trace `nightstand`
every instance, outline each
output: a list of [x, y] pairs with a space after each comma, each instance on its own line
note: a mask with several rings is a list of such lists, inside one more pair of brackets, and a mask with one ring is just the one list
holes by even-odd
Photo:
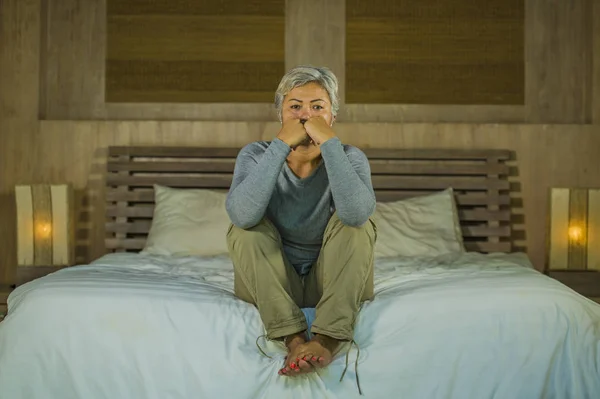
[[4, 318], [7, 312], [7, 300], [9, 295], [12, 290], [12, 287], [8, 285], [0, 285], [0, 320], [1, 322]]
[[68, 266], [18, 266], [17, 269], [17, 286], [19, 286], [36, 279], [59, 270]]
[[554, 269], [552, 270], [548, 270], [547, 274], [551, 277], [559, 281], [579, 293], [599, 303], [600, 303], [600, 271], [590, 270], [578, 270]]

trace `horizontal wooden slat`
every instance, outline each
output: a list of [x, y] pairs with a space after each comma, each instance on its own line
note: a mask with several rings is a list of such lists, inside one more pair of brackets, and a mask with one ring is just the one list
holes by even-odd
[[140, 220], [142, 221], [128, 222], [121, 222], [123, 223], [115, 222], [106, 222], [105, 227], [106, 232], [111, 233], [136, 234], [145, 234], [149, 233], [151, 226], [152, 222], [149, 220]]
[[[465, 242], [465, 248], [467, 251], [490, 252], [505, 252], [510, 251], [511, 246], [510, 242], [505, 241], [496, 243], [488, 242]], [[119, 248], [137, 250], [143, 250], [146, 240], [141, 238], [131, 238], [123, 239], [109, 238], [105, 240], [106, 248], [114, 249]]]
[[[122, 190], [107, 188], [105, 197], [108, 202], [154, 202], [155, 198], [155, 194], [153, 189], [137, 189], [133, 191], [122, 191]], [[223, 188], [219, 189], [209, 189], [212, 191], [226, 193], [228, 192], [228, 188]]]
[[493, 227], [483, 225], [485, 226], [462, 226], [462, 233], [464, 237], [509, 237], [511, 232], [510, 228], [507, 226], [501, 226]]
[[462, 221], [498, 221], [505, 222], [510, 221], [510, 211], [506, 210], [494, 211], [482, 208], [480, 209], [466, 210], [458, 209], [459, 219]]
[[140, 250], [144, 248], [146, 240], [144, 239], [135, 239], [127, 238], [123, 239], [115, 238], [109, 238], [105, 240], [105, 245], [107, 249], [117, 249], [136, 250]]
[[106, 169], [110, 172], [126, 171], [131, 172], [146, 172], [169, 173], [233, 173], [235, 165], [235, 159], [225, 162], [143, 162], [109, 162]]
[[468, 190], [486, 190], [490, 189], [499, 190], [508, 190], [509, 186], [509, 181], [498, 179], [451, 177], [441, 177], [435, 178], [423, 176], [392, 176], [376, 175], [372, 177], [373, 186], [375, 189], [428, 190], [442, 190], [451, 187], [455, 189]]
[[185, 176], [126, 176], [114, 174], [108, 174], [106, 179], [108, 185], [142, 187], [151, 187], [155, 184], [174, 187], [205, 188], [227, 188], [231, 185], [232, 175], [215, 175], [195, 176], [191, 177]]
[[[397, 160], [402, 159], [411, 160], [420, 159], [425, 160], [429, 159], [434, 160], [483, 160], [491, 158], [502, 160], [510, 159], [510, 150], [462, 149], [395, 149], [365, 148], [361, 150], [366, 154], [369, 159], [392, 159]], [[140, 157], [182, 157], [205, 158], [226, 158], [231, 157], [236, 158], [241, 148], [211, 147], [202, 148], [198, 147], [153, 147], [135, 146], [129, 147], [119, 146], [109, 147], [109, 156], [115, 156], [124, 155]]]
[[[422, 164], [411, 164], [377, 160], [370, 163], [371, 173], [375, 175], [379, 174], [406, 175], [507, 175], [510, 168], [504, 164], [458, 164], [450, 162], [441, 162]], [[135, 172], [179, 173], [219, 173], [228, 172], [233, 173], [236, 159], [232, 158], [217, 162], [179, 162], [175, 161], [167, 162], [154, 162], [148, 161], [142, 162], [130, 161], [132, 162], [109, 161], [107, 165], [107, 171], [112, 172], [124, 171]]]
[[489, 242], [465, 242], [465, 250], [472, 252], [482, 252], [486, 253], [495, 252], [511, 252], [511, 242], [495, 242], [497, 243]]
[[[110, 233], [139, 234], [148, 234], [151, 227], [151, 220], [139, 220], [141, 221], [119, 223], [115, 222], [108, 222], [105, 227], [106, 231]], [[464, 237], [506, 237], [510, 236], [510, 228], [507, 226], [491, 227], [484, 225], [480, 226], [462, 226], [462, 233]]]
[[163, 157], [186, 158], [235, 158], [240, 150], [239, 148], [197, 147], [154, 147], [134, 146], [130, 147], [124, 146], [113, 146], [108, 149], [108, 156], [119, 156], [124, 155], [136, 157]]
[[131, 206], [127, 207], [117, 206], [106, 206], [106, 215], [110, 217], [122, 217], [145, 218], [152, 218], [154, 211], [154, 206], [149, 205], [147, 206], [138, 206]]
[[[464, 221], [510, 221], [510, 211], [491, 211], [484, 208], [479, 209], [465, 210], [459, 209], [459, 218]], [[119, 206], [106, 206], [106, 215], [110, 217], [122, 217], [145, 218], [152, 218], [154, 210], [154, 205], [140, 205], [127, 207]]]
[[491, 164], [487, 163], [477, 164], [458, 164], [450, 162], [429, 162], [425, 164], [414, 164], [395, 162], [387, 162], [378, 160], [370, 161], [371, 173], [374, 175], [381, 174], [404, 175], [490, 175], [507, 175], [509, 171], [509, 167], [504, 164]]
[[[495, 205], [510, 205], [510, 195], [486, 195], [486, 193], [468, 193], [466, 194], [455, 194], [455, 198], [458, 206]], [[133, 191], [122, 191], [110, 188], [106, 190], [106, 200], [109, 202], [154, 202], [154, 193], [153, 189], [140, 189]], [[376, 196], [378, 202], [390, 202], [434, 193], [436, 191], [414, 191], [408, 190], [404, 191], [398, 190], [375, 190]], [[229, 188], [214, 189], [211, 191], [226, 193]]]
[[[144, 248], [146, 239], [130, 238], [123, 239], [109, 238], [105, 240], [105, 244], [108, 249], [140, 250]], [[511, 245], [509, 242], [500, 242], [496, 243], [484, 242], [468, 242], [464, 244], [467, 251], [488, 252], [506, 252], [510, 251]]]
[[[472, 178], [433, 178], [410, 176], [400, 176], [374, 175], [372, 179], [374, 189], [388, 189], [441, 190], [451, 187], [458, 190], [509, 190], [509, 181], [498, 179]], [[226, 188], [230, 186], [232, 175], [172, 176], [126, 176], [114, 174], [107, 174], [107, 184], [117, 186], [150, 187], [154, 184], [177, 187], [191, 187], [206, 188], [211, 187]]]
[[[116, 249], [118, 248], [130, 250], [140, 250], [144, 248], [146, 240], [142, 238], [127, 238], [123, 239], [111, 238], [107, 238], [104, 243], [108, 249]], [[488, 252], [505, 252], [510, 251], [511, 246], [510, 242], [499, 242], [495, 243], [487, 242], [468, 242], [464, 244], [467, 251]]]
[[369, 159], [413, 159], [454, 160], [482, 160], [492, 158], [502, 160], [510, 159], [510, 150], [482, 150], [474, 149], [470, 150], [460, 149], [376, 149], [361, 149]]
[[[458, 206], [489, 205], [510, 205], [510, 197], [508, 194], [504, 195], [487, 195], [487, 193], [469, 193], [465, 194], [455, 194], [455, 198]], [[435, 193], [435, 190], [424, 191], [402, 190], [375, 190], [377, 201], [384, 202], [391, 202], [424, 195], [429, 195]]]

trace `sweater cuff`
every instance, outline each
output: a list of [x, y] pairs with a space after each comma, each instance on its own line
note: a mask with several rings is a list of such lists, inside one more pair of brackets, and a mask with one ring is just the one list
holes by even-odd
[[320, 148], [323, 155], [325, 156], [332, 155], [336, 153], [345, 155], [345, 153], [341, 144], [341, 140], [337, 137], [334, 137], [321, 144]]
[[271, 141], [271, 143], [269, 147], [274, 153], [279, 154], [284, 154], [287, 156], [291, 152], [291, 148], [284, 142], [280, 139], [276, 138]]

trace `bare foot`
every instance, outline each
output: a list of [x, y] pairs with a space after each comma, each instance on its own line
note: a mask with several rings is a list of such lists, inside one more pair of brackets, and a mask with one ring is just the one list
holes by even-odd
[[312, 340], [301, 345], [297, 355], [297, 359], [309, 361], [311, 365], [317, 368], [325, 367], [331, 363], [333, 359], [333, 354], [340, 343], [341, 342], [333, 338], [323, 335], [315, 334]]
[[286, 358], [285, 365], [278, 373], [279, 375], [294, 376], [313, 371], [313, 366], [308, 362], [298, 357], [298, 353], [306, 342], [305, 333], [299, 333], [288, 336], [286, 342], [287, 342], [288, 354]]
[[331, 363], [333, 359], [333, 354], [340, 342], [339, 341], [324, 335], [315, 334], [314, 338], [308, 342], [305, 341], [304, 336], [288, 339], [288, 348], [289, 352], [286, 361], [286, 366], [279, 371], [279, 375], [297, 375], [309, 372], [314, 371], [314, 368], [321, 368], [325, 367]]

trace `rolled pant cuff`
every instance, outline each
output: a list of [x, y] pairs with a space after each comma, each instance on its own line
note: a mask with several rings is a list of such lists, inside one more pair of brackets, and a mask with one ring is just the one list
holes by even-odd
[[281, 338], [307, 330], [308, 326], [305, 320], [292, 320], [294, 321], [285, 324], [281, 326], [274, 327], [270, 327], [267, 331], [267, 335], [269, 339], [276, 339]]
[[325, 335], [331, 338], [342, 341], [349, 341], [353, 340], [353, 331], [333, 331], [325, 329], [320, 328], [313, 324], [311, 328], [311, 333], [316, 334]]

